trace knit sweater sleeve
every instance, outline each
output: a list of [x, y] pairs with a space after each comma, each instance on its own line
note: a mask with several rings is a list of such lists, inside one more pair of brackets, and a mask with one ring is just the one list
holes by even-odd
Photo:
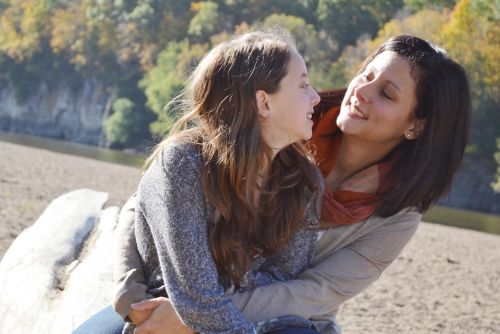
[[254, 333], [255, 329], [254, 325], [243, 317], [230, 298], [224, 294], [224, 289], [219, 283], [218, 275], [215, 263], [212, 257], [207, 237], [209, 220], [200, 178], [201, 159], [194, 148], [186, 144], [177, 144], [169, 147], [163, 151], [161, 162], [157, 160], [150, 167], [143, 177], [139, 185], [136, 221], [136, 234], [139, 250], [147, 262], [147, 252], [151, 247], [148, 235], [153, 239], [154, 250], [157, 254], [166, 291], [176, 311], [185, 324], [200, 333]]

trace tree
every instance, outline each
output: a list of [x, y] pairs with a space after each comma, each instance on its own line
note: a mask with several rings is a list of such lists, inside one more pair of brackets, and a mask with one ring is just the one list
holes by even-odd
[[492, 187], [496, 193], [497, 192], [500, 193], [500, 138], [496, 138], [497, 150], [497, 151], [494, 155], [497, 165], [496, 180], [497, 181], [492, 184]]
[[107, 118], [104, 123], [104, 130], [106, 138], [111, 145], [121, 147], [131, 144], [137, 141], [137, 137], [141, 132], [141, 131], [144, 126], [144, 119], [137, 111], [133, 102], [126, 98], [118, 98], [113, 103], [113, 112], [110, 117]]
[[492, 155], [496, 150], [496, 138], [500, 137], [500, 84], [500, 26], [498, 18], [498, 4], [491, 0], [459, 0], [452, 13], [449, 23], [443, 27], [442, 40], [451, 56], [464, 66], [467, 72], [472, 90], [474, 113], [473, 113], [470, 143], [476, 146], [479, 153], [491, 159]]
[[324, 74], [330, 62], [330, 57], [336, 50], [336, 44], [331, 43], [331, 40], [325, 37], [322, 40], [312, 24], [307, 23], [304, 19], [294, 16], [282, 14], [272, 14], [265, 18], [262, 24], [256, 23], [253, 28], [260, 27], [266, 29], [272, 28], [277, 26], [285, 28], [291, 35], [296, 44], [298, 51], [303, 57], [309, 71], [311, 82], [315, 88], [320, 89], [329, 88], [330, 84], [324, 80]]
[[188, 32], [191, 35], [197, 37], [202, 40], [206, 40], [210, 36], [212, 35], [220, 29], [220, 24], [221, 20], [219, 16], [217, 3], [210, 1], [201, 1], [199, 2], [193, 2], [191, 5], [191, 9], [196, 13], [190, 22]]
[[338, 41], [340, 47], [343, 48], [348, 45], [352, 45], [361, 35], [367, 34], [372, 38], [380, 27], [395, 14], [397, 10], [401, 8], [402, 0], [385, 0], [379, 1], [357, 0], [319, 0], [316, 12], [317, 17], [321, 27], [327, 34], [331, 35], [334, 40]]
[[0, 15], [0, 51], [16, 61], [18, 63], [31, 60], [37, 53], [42, 51], [44, 39], [48, 39], [48, 31], [50, 31], [50, 25], [46, 25], [49, 21], [50, 1], [26, 0], [21, 0], [17, 1], [11, 1], [8, 7], [3, 10]]
[[488, 98], [494, 100], [497, 104], [500, 103], [500, 26], [498, 16], [498, 5], [492, 0], [461, 0], [457, 4], [452, 14], [450, 22], [443, 28], [443, 40], [450, 54], [462, 64], [467, 69], [474, 91], [474, 95], [476, 106], [479, 102], [480, 98]]
[[390, 37], [403, 34], [414, 35], [438, 44], [440, 40], [439, 32], [444, 24], [448, 22], [450, 13], [446, 10], [436, 11], [438, 10], [423, 10], [411, 15], [393, 19], [388, 22], [377, 32], [376, 37], [372, 39], [368, 37], [361, 38], [357, 41], [355, 46], [349, 46], [344, 49], [341, 55], [336, 61], [332, 63], [327, 75], [331, 77], [335, 87], [342, 87], [357, 73], [363, 61], [385, 41]]
[[207, 45], [196, 44], [192, 45], [186, 40], [179, 42], [170, 42], [164, 50], [159, 55], [156, 66], [146, 73], [145, 77], [139, 82], [139, 86], [143, 89], [147, 98], [147, 107], [157, 115], [158, 119], [151, 124], [151, 132], [155, 135], [162, 135], [169, 130], [177, 116], [165, 110], [165, 106], [182, 90], [189, 74], [192, 70], [197, 62], [208, 49]]
[[456, 3], [456, 0], [404, 0], [405, 9], [406, 8], [414, 12], [426, 9], [440, 10], [446, 8], [450, 9], [454, 7]]

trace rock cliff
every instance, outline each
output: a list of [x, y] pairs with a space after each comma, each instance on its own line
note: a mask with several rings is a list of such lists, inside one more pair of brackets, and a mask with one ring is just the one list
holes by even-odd
[[111, 106], [116, 94], [111, 91], [102, 83], [94, 79], [85, 79], [81, 88], [75, 92], [68, 86], [61, 84], [54, 88], [49, 89], [45, 83], [41, 84], [36, 93], [32, 95], [23, 103], [19, 103], [15, 97], [14, 89], [8, 87], [0, 91], [0, 130], [61, 139], [93, 145], [102, 145], [104, 141], [102, 126], [104, 120], [110, 112]]

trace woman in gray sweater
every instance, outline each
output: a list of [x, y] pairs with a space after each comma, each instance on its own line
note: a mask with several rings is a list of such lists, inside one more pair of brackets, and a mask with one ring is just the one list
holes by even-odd
[[[315, 126], [312, 140], [318, 149], [316, 157], [327, 186], [323, 198], [321, 219], [323, 227], [333, 227], [324, 231], [317, 245], [311, 267], [294, 279], [285, 282], [279, 281], [250, 290], [235, 293], [232, 298], [247, 320], [257, 323], [272, 324], [283, 315], [295, 315], [312, 321], [320, 332], [331, 334], [341, 332], [335, 321], [335, 315], [341, 303], [359, 293], [378, 278], [383, 270], [393, 261], [414, 233], [423, 212], [449, 189], [453, 176], [458, 168], [466, 145], [470, 113], [469, 88], [464, 70], [441, 50], [418, 38], [411, 36], [397, 36], [387, 41], [367, 59], [347, 90], [324, 92], [315, 114]], [[155, 310], [146, 323], [139, 327], [138, 333], [186, 333], [190, 331], [178, 320], [166, 298], [146, 299], [152, 296], [144, 287], [144, 276], [136, 261], [134, 235], [126, 232], [134, 223], [129, 217], [133, 210], [125, 207], [121, 221], [123, 232], [122, 254], [119, 263], [115, 310], [125, 317], [132, 301], [147, 299], [132, 308], [139, 310]]]
[[[214, 47], [201, 61], [191, 76], [180, 107], [187, 112], [174, 126], [169, 137], [160, 144], [146, 163], [147, 167], [138, 187], [135, 223], [135, 235], [146, 285], [150, 293], [167, 295], [183, 322], [196, 331], [204, 333], [256, 333], [255, 324], [244, 318], [231, 300], [231, 294], [280, 281], [291, 280], [308, 267], [314, 251], [319, 225], [318, 215], [322, 189], [322, 178], [304, 142], [312, 136], [312, 115], [320, 97], [309, 84], [305, 63], [289, 41], [277, 34], [256, 32], [243, 35]], [[127, 315], [135, 323], [139, 323], [144, 313], [132, 310]], [[125, 328], [126, 333], [132, 332], [133, 324], [129, 323]]]

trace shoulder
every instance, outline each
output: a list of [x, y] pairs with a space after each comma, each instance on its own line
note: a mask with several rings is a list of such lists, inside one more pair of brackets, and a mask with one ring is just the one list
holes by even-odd
[[187, 188], [187, 182], [194, 186], [193, 182], [199, 178], [201, 174], [202, 165], [202, 159], [200, 150], [196, 144], [176, 141], [167, 142], [151, 163], [142, 177], [139, 187], [139, 192], [143, 192], [150, 188], [158, 188], [176, 184], [176, 182], [183, 182], [183, 186]]
[[423, 214], [419, 212], [416, 208], [409, 207], [403, 209], [397, 213], [391, 216], [387, 217], [379, 217], [375, 216], [372, 218], [381, 221], [381, 225], [394, 225], [398, 224], [400, 225], [417, 226], [420, 222]]
[[411, 238], [415, 233], [421, 221], [422, 215], [419, 211], [414, 208], [408, 208], [403, 209], [397, 213], [388, 217], [382, 217], [374, 215], [367, 219], [365, 222], [361, 223], [362, 229], [371, 234], [386, 235], [390, 235], [404, 239]]
[[202, 166], [202, 158], [200, 149], [199, 145], [193, 143], [176, 140], [171, 140], [173, 141], [167, 143], [160, 153], [155, 162], [160, 164], [163, 167], [179, 167], [183, 165], [190, 164], [198, 168]]

